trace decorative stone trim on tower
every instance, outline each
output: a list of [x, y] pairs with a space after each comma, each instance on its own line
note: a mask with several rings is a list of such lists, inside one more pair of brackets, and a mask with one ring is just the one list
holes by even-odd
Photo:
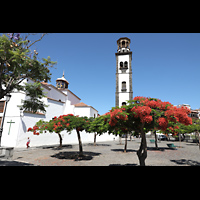
[[119, 78], [118, 69], [118, 56], [116, 56], [116, 86], [115, 101], [115, 106], [119, 106], [119, 91], [118, 93], [119, 89], [119, 82], [118, 78], [119, 80], [118, 76]]
[[131, 100], [133, 99], [132, 80], [132, 67], [131, 63], [132, 59], [132, 53], [130, 50], [130, 39], [126, 37], [124, 37], [117, 40], [118, 50], [117, 48], [117, 53], [115, 53], [116, 57], [116, 83], [115, 102], [115, 106], [119, 106], [119, 107], [125, 104], [127, 100]]
[[129, 100], [132, 100], [133, 99], [133, 95], [132, 84], [132, 68], [131, 64], [132, 58], [132, 51], [131, 54], [129, 56], [129, 63], [130, 69], [129, 82], [130, 93], [129, 94]]

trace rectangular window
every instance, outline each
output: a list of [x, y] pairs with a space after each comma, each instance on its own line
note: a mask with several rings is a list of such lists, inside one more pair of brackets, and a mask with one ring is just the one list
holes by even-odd
[[124, 82], [126, 81], [122, 82], [122, 92], [126, 92], [126, 82]]

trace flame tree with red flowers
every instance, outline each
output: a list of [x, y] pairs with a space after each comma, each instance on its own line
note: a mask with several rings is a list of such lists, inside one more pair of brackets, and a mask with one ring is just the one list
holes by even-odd
[[[83, 156], [83, 152], [82, 143], [81, 139], [80, 132], [84, 130], [87, 132], [88, 132], [90, 122], [94, 119], [92, 118], [75, 116], [72, 114], [68, 114], [66, 115], [61, 115], [58, 117], [55, 116], [53, 119], [48, 122], [46, 122], [42, 120], [38, 121], [34, 127], [33, 128], [29, 128], [28, 131], [32, 131], [34, 135], [39, 135], [39, 132], [41, 133], [48, 131], [51, 133], [55, 132], [56, 133], [58, 134], [60, 142], [60, 146], [58, 147], [62, 148], [62, 138], [60, 133], [65, 130], [70, 134], [73, 129], [76, 129], [79, 145], [79, 156]], [[39, 131], [38, 133], [37, 130]]]
[[135, 97], [132, 101], [128, 101], [129, 105], [123, 106], [120, 108], [118, 107], [114, 108], [109, 112], [105, 114], [105, 121], [109, 122], [108, 132], [115, 132], [121, 127], [129, 131], [134, 131], [141, 134], [141, 142], [139, 150], [137, 151], [137, 155], [141, 166], [145, 166], [145, 160], [147, 157], [147, 150], [146, 135], [145, 133], [151, 130], [169, 131], [176, 135], [179, 128], [177, 125], [178, 122], [185, 125], [189, 125], [192, 124], [192, 119], [188, 115], [191, 111], [186, 107], [177, 108], [168, 102], [164, 102], [159, 99], [147, 97]]

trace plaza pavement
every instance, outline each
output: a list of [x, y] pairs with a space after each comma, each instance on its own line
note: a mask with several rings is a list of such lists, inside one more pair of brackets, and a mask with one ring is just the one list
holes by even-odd
[[[0, 160], [0, 166], [56, 166], [138, 166], [139, 162], [136, 153], [139, 147], [141, 139], [135, 137], [133, 141], [128, 141], [127, 153], [123, 153], [124, 146], [124, 142], [122, 139], [122, 146], [118, 140], [114, 141], [100, 142], [97, 141], [97, 145], [95, 146], [91, 143], [87, 143], [83, 144], [84, 157], [81, 159], [75, 156], [78, 152], [78, 145], [64, 144], [61, 150], [56, 147], [58, 146], [48, 146], [32, 147], [28, 149], [24, 148], [15, 148], [12, 160]], [[146, 166], [195, 166], [200, 165], [200, 152], [199, 148], [196, 143], [169, 141], [162, 141], [158, 144], [159, 150], [155, 150], [155, 144], [150, 142], [150, 138], [147, 138], [148, 154], [146, 161]], [[181, 145], [181, 148], [177, 148], [177, 150], [169, 149], [166, 143], [173, 143], [177, 146]]]

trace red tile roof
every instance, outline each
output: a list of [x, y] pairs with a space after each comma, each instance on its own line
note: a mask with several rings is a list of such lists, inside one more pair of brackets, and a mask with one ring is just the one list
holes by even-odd
[[82, 102], [78, 103], [73, 105], [76, 107], [90, 107], [88, 105]]
[[95, 108], [86, 104], [82, 102], [78, 103], [73, 105], [76, 107], [90, 107], [97, 111], [98, 112]]

